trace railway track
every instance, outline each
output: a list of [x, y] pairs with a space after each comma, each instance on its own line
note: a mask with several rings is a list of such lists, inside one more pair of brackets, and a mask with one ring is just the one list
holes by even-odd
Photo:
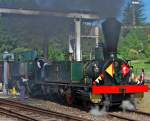
[[0, 99], [0, 113], [10, 117], [16, 118], [20, 120], [29, 121], [91, 121], [91, 120], [75, 116], [70, 115], [68, 114], [60, 113], [48, 110], [42, 109], [37, 107], [31, 106], [14, 101], [12, 101], [5, 99]]
[[[63, 113], [59, 113], [52, 111], [47, 110], [32, 106], [30, 106], [25, 104], [19, 103], [21, 102], [12, 101], [5, 99], [0, 99], [0, 114], [3, 114], [9, 117], [10, 117], [25, 121], [91, 121], [91, 120], [79, 117], [73, 116], [68, 114], [68, 115]], [[150, 113], [139, 111], [131, 111], [127, 110], [126, 112], [116, 112], [108, 113], [107, 117], [108, 117], [109, 121], [110, 120], [115, 117], [117, 119], [123, 121], [140, 121], [144, 119], [146, 121], [150, 121]]]
[[150, 121], [150, 113], [139, 111], [138, 110], [134, 111], [127, 110], [126, 112], [120, 112], [108, 113], [108, 117], [115, 117], [122, 120], [131, 121], [140, 121], [145, 120], [146, 121]]

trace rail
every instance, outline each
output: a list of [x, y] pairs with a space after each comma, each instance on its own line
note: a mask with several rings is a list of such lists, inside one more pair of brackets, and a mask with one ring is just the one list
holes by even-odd
[[124, 120], [131, 121], [137, 121], [139, 120], [129, 118], [124, 116], [123, 116], [117, 114], [109, 113], [108, 116], [113, 117]]
[[108, 113], [108, 116], [111, 117], [115, 117], [122, 120], [135, 121], [140, 121], [144, 119], [147, 120], [149, 120], [150, 116], [150, 113], [137, 110], [133, 111], [135, 110], [126, 110], [126, 112], [118, 112], [120, 113], [116, 112], [112, 113]]
[[[45, 115], [51, 117], [51, 116], [56, 117], [58, 117], [60, 119], [64, 119], [70, 121], [91, 121], [91, 120], [80, 117], [67, 114], [56, 112], [44, 109], [43, 109], [36, 107], [24, 104], [19, 102], [13, 101], [11, 101], [7, 99], [0, 99], [0, 104], [3, 105], [9, 106], [11, 107], [18, 108], [29, 111], [32, 112], [30, 111], [38, 113], [42, 115]], [[19, 115], [17, 114], [19, 113], [15, 114], [16, 112], [14, 114], [14, 111], [5, 110], [5, 112], [9, 112], [8, 111], [12, 113], [12, 115], [17, 115]], [[0, 113], [2, 112], [2, 108], [0, 108]], [[24, 118], [29, 118], [25, 116]], [[21, 115], [20, 116], [21, 118]]]
[[6, 115], [10, 116], [14, 118], [16, 118], [20, 120], [27, 121], [39, 121], [28, 116], [22, 115], [20, 114], [7, 109], [0, 107], [0, 113]]

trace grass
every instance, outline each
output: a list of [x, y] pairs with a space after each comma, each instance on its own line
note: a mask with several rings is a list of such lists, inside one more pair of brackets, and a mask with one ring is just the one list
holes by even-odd
[[145, 73], [150, 73], [150, 59], [145, 59], [141, 60], [134, 60], [130, 62], [134, 69], [134, 73], [139, 75], [141, 73], [141, 69], [144, 68]]

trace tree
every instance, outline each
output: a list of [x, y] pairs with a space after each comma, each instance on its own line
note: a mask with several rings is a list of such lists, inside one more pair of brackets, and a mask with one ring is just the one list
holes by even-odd
[[17, 42], [17, 40], [13, 33], [9, 33], [5, 27], [4, 23], [3, 22], [3, 18], [0, 17], [0, 53], [4, 52], [4, 50], [6, 50], [10, 51], [17, 47], [16, 40]]
[[[149, 55], [148, 53], [149, 47], [146, 47], [147, 39], [147, 30], [143, 28], [132, 28], [128, 27], [130, 28], [123, 29], [122, 34], [123, 39], [120, 43], [119, 49], [119, 53], [124, 57], [130, 59], [137, 59], [143, 57], [148, 57]], [[142, 1], [136, 0], [130, 0], [126, 6], [123, 13], [123, 24], [127, 26], [140, 26], [144, 25], [146, 28], [145, 19], [146, 19], [144, 14], [143, 11], [144, 5]]]
[[49, 47], [48, 50], [48, 54], [49, 58], [47, 58], [51, 60], [60, 61], [65, 60], [65, 54], [62, 52], [63, 51], [52, 47]]
[[134, 29], [131, 29], [129, 33], [123, 38], [124, 39], [120, 41], [119, 46], [119, 54], [125, 58], [128, 59], [133, 59], [131, 60], [139, 59], [143, 58], [148, 57], [150, 56], [149, 51], [150, 50], [149, 45], [149, 40], [148, 42], [147, 37], [146, 33], [147, 34], [145, 29], [138, 29], [132, 28]]
[[[126, 25], [143, 25], [145, 23], [146, 17], [145, 17], [143, 12], [144, 8], [144, 5], [142, 1], [136, 0], [132, 0], [129, 2], [128, 3], [125, 8], [123, 14], [123, 23]], [[134, 1], [138, 2], [138, 4], [134, 4]]]

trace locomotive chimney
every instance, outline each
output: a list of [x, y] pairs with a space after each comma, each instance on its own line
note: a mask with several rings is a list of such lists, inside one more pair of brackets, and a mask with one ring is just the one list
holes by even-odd
[[114, 18], [109, 18], [107, 19], [102, 23], [102, 27], [105, 40], [104, 44], [105, 48], [105, 51], [109, 54], [113, 54], [117, 53], [117, 47], [120, 33], [121, 25], [121, 23]]

